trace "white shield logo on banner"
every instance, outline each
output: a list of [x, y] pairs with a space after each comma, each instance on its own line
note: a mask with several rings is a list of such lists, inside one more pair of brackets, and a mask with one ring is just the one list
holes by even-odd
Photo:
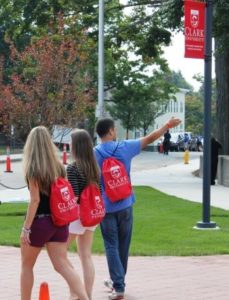
[[190, 18], [191, 16], [191, 21], [192, 27], [196, 28], [197, 26], [198, 28], [199, 20], [199, 10], [195, 10], [191, 9], [191, 13]]

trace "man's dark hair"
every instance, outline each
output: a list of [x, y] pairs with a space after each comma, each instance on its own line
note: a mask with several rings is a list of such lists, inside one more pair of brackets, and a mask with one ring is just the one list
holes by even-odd
[[115, 124], [113, 120], [109, 118], [105, 118], [98, 120], [96, 124], [95, 131], [96, 129], [96, 132], [100, 138], [104, 137], [107, 133], [108, 135], [109, 130], [114, 128], [115, 126]]

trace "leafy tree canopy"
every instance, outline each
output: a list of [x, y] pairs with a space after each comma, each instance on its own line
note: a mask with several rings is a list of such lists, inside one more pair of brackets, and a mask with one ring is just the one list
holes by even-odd
[[[155, 98], [163, 102], [172, 91], [167, 83], [169, 77], [167, 62], [161, 58], [163, 52], [162, 47], [170, 44], [171, 33], [166, 28], [163, 16], [167, 8], [171, 9], [171, 13], [179, 8], [178, 1], [140, 0], [130, 0], [123, 4], [118, 0], [105, 1], [105, 89], [117, 91], [121, 89], [123, 94], [129, 88], [129, 95], [135, 95], [136, 99], [140, 99], [149, 112], [156, 109], [150, 103], [156, 103]], [[2, 1], [2, 6], [0, 10], [0, 48], [4, 49], [5, 67], [9, 81], [13, 71], [10, 59], [10, 47], [9, 40], [14, 42], [17, 51], [22, 52], [36, 39], [42, 39], [45, 35], [54, 36], [58, 34], [58, 20], [61, 15], [63, 19], [63, 35], [70, 34], [75, 41], [80, 43], [77, 33], [83, 30], [89, 39], [85, 46], [88, 54], [88, 63], [85, 72], [89, 73], [95, 88], [97, 84], [97, 52], [98, 30], [98, 1], [92, 0], [13, 0], [11, 1]], [[153, 68], [152, 76], [145, 76], [148, 67]], [[133, 8], [127, 16], [125, 8]], [[117, 94], [113, 97], [117, 100], [123, 97]], [[29, 72], [28, 66], [23, 72]], [[139, 121], [140, 126], [147, 127]], [[143, 101], [148, 98], [147, 102]]]
[[170, 76], [169, 78], [170, 82], [176, 86], [176, 87], [186, 89], [190, 91], [193, 91], [193, 88], [191, 84], [189, 84], [183, 76], [180, 70], [178, 72], [174, 71], [172, 71]]

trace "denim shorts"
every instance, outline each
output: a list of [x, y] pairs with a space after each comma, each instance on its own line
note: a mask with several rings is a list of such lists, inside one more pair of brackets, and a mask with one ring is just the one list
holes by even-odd
[[46, 243], [51, 242], [67, 242], [68, 236], [69, 234], [68, 225], [67, 225], [60, 227], [56, 226], [52, 221], [51, 216], [43, 215], [45, 216], [35, 216], [34, 220], [31, 227], [30, 240], [31, 241], [30, 245], [36, 247], [43, 247]]

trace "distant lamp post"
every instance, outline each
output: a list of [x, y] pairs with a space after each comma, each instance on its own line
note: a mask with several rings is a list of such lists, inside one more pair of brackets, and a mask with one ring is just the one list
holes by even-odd
[[98, 102], [96, 112], [96, 117], [99, 118], [103, 118], [104, 116], [104, 0], [99, 0], [99, 34], [98, 53]]
[[15, 132], [14, 127], [14, 125], [11, 125], [10, 128], [10, 144], [11, 152], [13, 147], [13, 151], [14, 153], [15, 143], [14, 132], [15, 134], [14, 130]]

